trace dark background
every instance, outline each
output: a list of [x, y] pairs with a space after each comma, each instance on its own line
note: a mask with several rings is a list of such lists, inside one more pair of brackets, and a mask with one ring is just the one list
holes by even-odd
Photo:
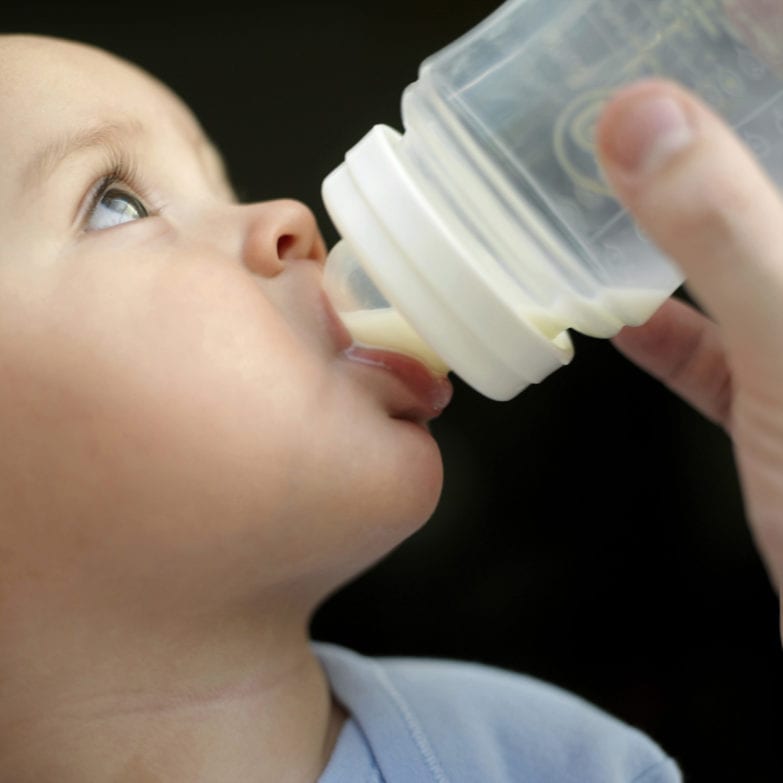
[[[606, 342], [577, 337], [575, 361], [508, 404], [488, 401], [455, 380], [455, 402], [433, 428], [443, 446], [446, 480], [442, 502], [432, 521], [388, 558], [328, 601], [315, 618], [313, 635], [373, 654], [406, 654], [470, 659], [530, 673], [572, 690], [648, 732], [682, 763], [687, 781], [782, 781], [780, 708], [783, 686], [777, 604], [747, 530], [729, 441], [724, 434], [624, 360]], [[3, 3], [0, 30], [56, 34], [98, 44], [143, 65], [182, 94], [223, 152], [242, 199], [299, 198], [314, 209], [330, 246], [337, 238], [320, 201], [320, 183], [353, 144], [377, 121], [400, 127], [399, 101], [402, 88], [415, 79], [420, 61], [473, 25], [498, 5], [492, 0], [423, 0], [312, 2], [217, 3], [200, 10], [185, 5], [17, 3]]]

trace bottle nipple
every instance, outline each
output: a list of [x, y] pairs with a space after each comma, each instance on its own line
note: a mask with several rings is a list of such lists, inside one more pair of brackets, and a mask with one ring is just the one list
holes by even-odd
[[435, 375], [446, 375], [450, 369], [399, 312], [384, 297], [359, 263], [348, 243], [341, 239], [332, 249], [327, 258], [324, 276], [324, 285], [326, 293], [355, 343], [362, 346], [391, 351], [409, 356], [421, 362]]

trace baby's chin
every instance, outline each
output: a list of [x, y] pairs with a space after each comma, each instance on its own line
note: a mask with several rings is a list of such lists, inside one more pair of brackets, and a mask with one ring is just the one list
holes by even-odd
[[398, 509], [405, 510], [404, 516], [410, 527], [410, 532], [414, 532], [429, 520], [436, 508], [442, 493], [444, 478], [444, 468], [440, 448], [427, 423], [402, 419], [394, 419], [394, 424], [405, 432], [406, 446], [404, 462], [399, 468], [400, 479], [397, 483], [396, 493]]

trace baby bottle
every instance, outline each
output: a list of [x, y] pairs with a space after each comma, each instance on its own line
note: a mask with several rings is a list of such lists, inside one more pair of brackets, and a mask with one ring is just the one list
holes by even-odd
[[760, 0], [509, 0], [471, 31], [421, 63], [417, 79], [402, 96], [403, 135], [383, 124], [373, 127], [323, 183], [323, 201], [341, 237], [328, 256], [325, 274], [326, 291], [356, 342], [406, 353], [424, 362], [436, 373], [450, 370], [486, 397], [506, 401], [568, 362], [574, 356], [569, 330], [605, 339], [624, 326], [642, 324], [682, 282], [679, 271], [641, 233], [611, 193], [595, 159], [594, 126], [604, 103], [620, 85], [651, 75], [674, 79], [698, 94], [734, 127], [779, 184], [783, 178], [783, 2]]

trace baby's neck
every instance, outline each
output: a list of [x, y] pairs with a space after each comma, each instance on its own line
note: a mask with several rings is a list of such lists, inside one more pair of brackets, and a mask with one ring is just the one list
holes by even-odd
[[246, 628], [239, 643], [232, 640], [228, 625], [203, 638], [182, 636], [144, 645], [140, 638], [128, 646], [126, 655], [86, 655], [80, 676], [74, 662], [60, 667], [60, 678], [43, 677], [51, 686], [36, 692], [31, 678], [24, 693], [0, 693], [0, 783], [83, 783], [87, 780], [168, 783], [220, 781], [314, 783], [329, 758], [345, 715], [332, 701], [326, 679], [304, 633], [277, 628]]

